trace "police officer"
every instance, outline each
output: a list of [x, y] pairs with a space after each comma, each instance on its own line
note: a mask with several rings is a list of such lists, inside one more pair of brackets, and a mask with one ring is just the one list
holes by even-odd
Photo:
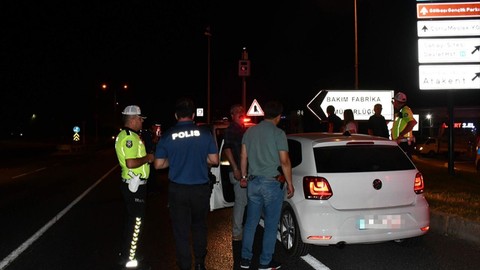
[[[211, 191], [209, 183], [208, 166], [217, 166], [219, 162], [218, 151], [214, 138], [210, 130], [204, 126], [197, 126], [193, 121], [196, 108], [191, 98], [181, 98], [176, 102], [175, 109], [176, 125], [172, 127], [163, 134], [156, 148], [154, 165], [156, 169], [169, 168], [168, 202], [176, 248], [177, 267], [182, 270], [190, 270], [192, 262], [191, 250], [193, 249], [195, 270], [205, 270], [205, 260], [207, 253], [207, 215], [209, 211], [209, 202]], [[191, 238], [193, 248], [189, 247]]]
[[150, 168], [149, 163], [153, 162], [154, 158], [153, 154], [147, 154], [145, 146], [138, 133], [142, 128], [143, 121], [146, 117], [142, 116], [140, 108], [134, 104], [126, 107], [122, 113], [124, 126], [116, 138], [115, 143], [115, 150], [121, 169], [121, 192], [126, 205], [127, 214], [127, 218], [124, 229], [124, 234], [122, 248], [120, 254], [120, 262], [126, 269], [149, 269], [140, 266], [137, 247], [138, 249], [142, 226], [144, 220], [146, 203], [146, 183], [150, 173]]
[[399, 145], [407, 154], [411, 159], [414, 147], [414, 138], [412, 130], [417, 123], [413, 116], [412, 110], [406, 105], [407, 100], [407, 96], [402, 92], [398, 92], [394, 97], [392, 102], [396, 113], [394, 122], [392, 128], [391, 132], [392, 140], [396, 140]]

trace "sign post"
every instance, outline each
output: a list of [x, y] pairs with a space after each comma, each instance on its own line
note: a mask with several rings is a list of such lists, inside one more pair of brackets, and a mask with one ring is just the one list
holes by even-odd
[[239, 60], [239, 76], [242, 77], [242, 104], [243, 108], [246, 108], [246, 77], [250, 76], [250, 60], [248, 60], [248, 52], [247, 52], [245, 47], [244, 46], [242, 53], [241, 60]]

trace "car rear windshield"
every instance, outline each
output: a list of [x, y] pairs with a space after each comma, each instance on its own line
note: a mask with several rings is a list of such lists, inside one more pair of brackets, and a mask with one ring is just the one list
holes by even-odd
[[318, 174], [319, 173], [362, 172], [383, 171], [409, 170], [415, 168], [414, 164], [410, 161], [401, 148], [396, 146], [374, 145], [351, 145], [349, 146], [319, 147], [314, 149], [314, 154]]

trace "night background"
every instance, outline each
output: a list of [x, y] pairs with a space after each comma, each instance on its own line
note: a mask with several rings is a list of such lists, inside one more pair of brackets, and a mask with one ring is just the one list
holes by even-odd
[[[174, 123], [174, 103], [179, 96], [192, 96], [198, 106], [207, 109], [207, 65], [208, 53], [207, 38], [204, 33], [207, 26], [211, 28], [211, 120], [228, 116], [229, 105], [242, 102], [242, 80], [238, 75], [238, 62], [241, 58], [242, 48], [246, 46], [251, 63], [251, 76], [247, 78], [247, 106], [256, 98], [261, 105], [269, 99], [279, 99], [285, 106], [285, 112], [304, 110], [306, 122], [319, 122], [305, 106], [321, 89], [352, 90], [355, 84], [354, 0], [258, 1], [187, 0], [135, 1], [19, 1], [0, 2], [0, 85], [2, 96], [1, 113], [5, 120], [1, 128], [0, 139], [22, 132], [26, 138], [45, 138], [69, 139], [74, 125], [85, 127], [87, 134], [93, 134], [96, 122], [101, 133], [109, 134], [114, 113], [119, 117], [124, 106], [137, 103], [147, 117], [144, 127], [155, 121], [167, 128]], [[451, 97], [455, 106], [479, 106], [480, 90], [419, 90], [415, 0], [357, 0], [358, 32], [359, 90], [392, 90], [406, 92], [411, 108], [446, 107]], [[114, 106], [114, 95], [119, 105]], [[196, 121], [207, 121], [205, 116]], [[107, 89], [101, 87], [105, 82]]]

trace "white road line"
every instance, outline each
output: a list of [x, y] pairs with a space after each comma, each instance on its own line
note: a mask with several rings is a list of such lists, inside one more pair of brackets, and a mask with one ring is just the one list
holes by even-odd
[[[305, 255], [300, 257], [302, 259], [315, 270], [330, 270], [330, 268], [326, 266], [319, 261], [314, 257], [309, 254]], [[263, 228], [264, 226], [264, 221], [262, 217], [259, 222], [259, 223]], [[278, 231], [277, 236], [277, 240], [280, 241], [281, 241], [280, 234]]]
[[71, 203], [67, 207], [61, 211], [38, 231], [22, 244], [18, 248], [12, 252], [0, 262], [0, 270], [4, 269], [18, 257], [24, 251], [30, 246], [53, 225], [62, 217], [76, 204], [94, 188], [105, 178], [113, 171], [119, 166], [118, 164], [109, 171], [101, 177], [101, 178], [85, 191]]
[[20, 178], [20, 177], [30, 174], [41, 171], [46, 169], [46, 167], [42, 167], [42, 168], [37, 169], [33, 171], [25, 173], [15, 176], [12, 177], [12, 179]]

